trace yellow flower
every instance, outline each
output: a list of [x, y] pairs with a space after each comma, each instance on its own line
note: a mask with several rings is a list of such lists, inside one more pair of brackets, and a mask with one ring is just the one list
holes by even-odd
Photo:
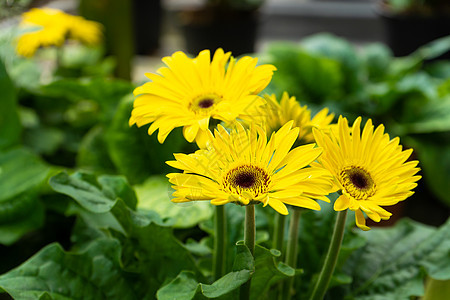
[[270, 206], [281, 214], [287, 215], [288, 211], [285, 204], [317, 210], [321, 207], [314, 199], [318, 199], [329, 202], [326, 196], [332, 189], [332, 177], [326, 169], [308, 166], [321, 154], [322, 150], [313, 144], [306, 145], [290, 150], [298, 135], [299, 128], [292, 129], [293, 122], [288, 122], [280, 130], [273, 134], [268, 142], [264, 130], [255, 126], [246, 129], [238, 123], [235, 128], [229, 133], [219, 124], [213, 135], [209, 130], [210, 140], [205, 150], [199, 150], [193, 154], [174, 154], [176, 160], [166, 162], [171, 166], [184, 171], [184, 173], [172, 173], [167, 175], [175, 190], [173, 202], [186, 202], [200, 200], [210, 200], [211, 204], [218, 205], [233, 203], [244, 205], [262, 203]]
[[77, 40], [90, 45], [99, 43], [102, 37], [101, 29], [101, 25], [96, 22], [86, 20], [79, 16], [75, 16], [67, 14], [60, 10], [49, 8], [34, 8], [29, 11], [24, 13], [20, 26], [25, 29], [33, 29], [33, 31], [27, 32], [20, 36], [17, 43], [17, 53], [22, 56], [29, 57], [33, 56], [37, 50], [41, 47], [57, 46], [58, 47], [62, 46], [67, 39]]
[[311, 119], [311, 112], [307, 106], [301, 106], [294, 96], [289, 97], [288, 93], [284, 91], [280, 102], [278, 102], [275, 95], [266, 95], [265, 98], [267, 104], [262, 114], [266, 127], [267, 133], [269, 134], [274, 131], [279, 129], [283, 125], [292, 119], [294, 122], [294, 126], [300, 128], [299, 135], [299, 139], [304, 143], [310, 143], [315, 141], [312, 132], [312, 127], [324, 130], [328, 130], [335, 114], [328, 114], [328, 108], [325, 108], [320, 111]]
[[339, 117], [337, 135], [333, 134], [330, 136], [314, 128], [314, 136], [319, 146], [325, 150], [319, 160], [322, 166], [333, 174], [337, 189], [342, 190], [342, 195], [335, 201], [334, 208], [338, 212], [347, 209], [355, 211], [356, 215], [356, 225], [363, 230], [369, 230], [365, 223], [364, 212], [368, 217], [376, 222], [389, 219], [392, 214], [380, 207], [393, 205], [407, 198], [413, 194], [411, 190], [417, 186], [416, 182], [422, 177], [415, 175], [419, 170], [417, 161], [406, 162], [413, 150], [402, 150], [398, 137], [390, 140], [389, 135], [385, 133], [383, 124], [374, 129], [370, 118], [366, 123], [361, 135], [360, 131], [361, 117], [357, 118], [350, 129], [346, 118]]
[[172, 56], [163, 58], [163, 62], [168, 66], [159, 69], [157, 74], [145, 74], [151, 81], [135, 89], [134, 94], [138, 96], [134, 103], [134, 107], [129, 123], [139, 126], [152, 123], [148, 130], [149, 136], [159, 129], [158, 140], [163, 143], [168, 134], [176, 127], [183, 127], [183, 134], [187, 141], [192, 142], [199, 135], [207, 130], [211, 118], [230, 123], [239, 117], [243, 117], [257, 107], [264, 104], [264, 99], [256, 95], [265, 88], [271, 80], [275, 67], [271, 65], [256, 66], [258, 59], [245, 56], [237, 61], [232, 57], [230, 52], [224, 53], [223, 49], [217, 49], [211, 61], [209, 50], [203, 50], [196, 58], [190, 59], [182, 52], [176, 52]]

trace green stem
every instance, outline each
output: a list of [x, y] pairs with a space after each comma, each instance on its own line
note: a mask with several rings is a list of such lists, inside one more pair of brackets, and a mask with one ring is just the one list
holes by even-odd
[[226, 226], [225, 207], [222, 205], [216, 206], [215, 225], [214, 255], [213, 268], [214, 280], [218, 279], [225, 275], [226, 255]]
[[[254, 255], [255, 245], [255, 230], [256, 232], [255, 223], [255, 205], [247, 205], [246, 208], [245, 220], [244, 235], [244, 243], [249, 249], [252, 255]], [[246, 300], [250, 299], [250, 295], [251, 277], [246, 283], [241, 286], [240, 291], [240, 300]]]
[[318, 280], [315, 285], [313, 292], [309, 300], [322, 300], [327, 290], [328, 285], [335, 268], [340, 249], [344, 235], [345, 225], [347, 210], [339, 211], [338, 213], [333, 233], [328, 251], [321, 271]]
[[[295, 269], [297, 261], [298, 236], [299, 224], [300, 216], [302, 211], [299, 209], [294, 209], [291, 219], [289, 229], [289, 235], [287, 247], [285, 263], [291, 267]], [[288, 279], [283, 282], [282, 292], [281, 294], [283, 300], [288, 300], [291, 298], [294, 281], [294, 277]]]
[[278, 250], [281, 252], [283, 251], [284, 233], [286, 216], [277, 213], [275, 217], [275, 223], [273, 243], [273, 248]]

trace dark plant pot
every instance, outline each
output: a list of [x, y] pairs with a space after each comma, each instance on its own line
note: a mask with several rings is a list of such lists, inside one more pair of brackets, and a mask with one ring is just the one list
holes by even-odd
[[163, 11], [162, 10], [161, 0], [133, 0], [134, 29], [135, 51], [136, 54], [147, 55], [153, 54], [159, 47]]
[[218, 48], [222, 48], [226, 51], [231, 51], [234, 56], [255, 52], [255, 45], [257, 33], [258, 21], [258, 10], [237, 10], [225, 9], [204, 8], [202, 9], [179, 11], [177, 15], [183, 35], [185, 39], [187, 52], [196, 55], [201, 51], [205, 49], [209, 49], [213, 51]]
[[[421, 46], [426, 44], [438, 38], [450, 35], [450, 16], [446, 15], [427, 16], [411, 15], [398, 15], [387, 12], [386, 10], [380, 9], [379, 13], [383, 21], [385, 30], [386, 41], [388, 45], [392, 50], [395, 56], [399, 57], [409, 55]], [[450, 52], [448, 52], [438, 58], [442, 59], [446, 59], [450, 58]]]

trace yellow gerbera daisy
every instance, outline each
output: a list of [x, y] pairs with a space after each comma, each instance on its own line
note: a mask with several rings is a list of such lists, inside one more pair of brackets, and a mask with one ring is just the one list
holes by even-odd
[[278, 129], [290, 120], [294, 120], [294, 126], [300, 128], [299, 134], [299, 138], [304, 143], [309, 143], [314, 142], [314, 137], [312, 133], [312, 128], [318, 128], [323, 130], [327, 130], [334, 117], [334, 114], [329, 114], [328, 108], [325, 108], [320, 111], [311, 119], [311, 112], [306, 105], [302, 107], [294, 96], [289, 97], [288, 93], [284, 91], [280, 102], [278, 102], [275, 95], [265, 95], [265, 99], [267, 103], [262, 114], [266, 128], [268, 134]]
[[49, 8], [34, 8], [29, 11], [24, 13], [20, 26], [23, 28], [36, 29], [33, 31], [27, 32], [20, 36], [17, 43], [17, 54], [27, 57], [32, 57], [39, 47], [58, 46], [62, 46], [67, 39], [71, 39], [80, 41], [86, 44], [94, 44], [99, 43], [102, 37], [101, 29], [101, 25], [96, 22], [86, 20], [79, 16], [74, 16], [67, 14], [60, 10]]
[[182, 52], [177, 52], [162, 60], [167, 66], [159, 69], [157, 74], [145, 74], [151, 81], [135, 89], [134, 94], [138, 96], [134, 103], [134, 107], [129, 123], [139, 126], [152, 123], [148, 130], [149, 136], [159, 128], [158, 137], [159, 142], [163, 143], [168, 134], [176, 127], [183, 127], [184, 138], [192, 143], [199, 133], [208, 129], [210, 118], [220, 120], [229, 123], [239, 117], [244, 116], [254, 108], [264, 104], [264, 100], [256, 95], [265, 88], [271, 80], [275, 67], [271, 65], [256, 66], [258, 59], [246, 56], [237, 61], [232, 57], [230, 52], [224, 53], [223, 49], [217, 49], [211, 62], [209, 49], [202, 51], [196, 58], [190, 59]]
[[329, 202], [326, 196], [332, 189], [332, 177], [326, 169], [308, 166], [321, 154], [322, 149], [315, 147], [315, 144], [309, 144], [290, 150], [298, 135], [299, 128], [292, 129], [292, 120], [271, 136], [269, 143], [263, 129], [255, 126], [246, 129], [238, 123], [235, 128], [229, 133], [219, 124], [213, 135], [209, 130], [210, 140], [205, 150], [199, 150], [193, 154], [174, 154], [176, 160], [167, 162], [170, 166], [183, 170], [185, 173], [172, 173], [167, 175], [175, 190], [173, 202], [185, 202], [199, 200], [211, 200], [211, 204], [218, 205], [233, 203], [244, 205], [259, 203], [270, 206], [281, 214], [287, 215], [288, 211], [285, 204], [317, 210], [321, 208], [314, 198]]
[[370, 119], [366, 122], [362, 134], [360, 134], [361, 117], [357, 118], [350, 129], [347, 119], [340, 116], [338, 122], [338, 136], [325, 134], [319, 130], [313, 129], [315, 139], [319, 146], [325, 150], [319, 160], [322, 166], [333, 174], [337, 188], [342, 191], [342, 195], [335, 201], [334, 208], [338, 212], [347, 209], [355, 211], [356, 215], [356, 225], [365, 231], [371, 229], [365, 225], [365, 218], [363, 212], [371, 219], [377, 222], [389, 219], [392, 214], [380, 207], [393, 205], [405, 199], [413, 194], [412, 189], [416, 187], [421, 176], [414, 175], [419, 171], [418, 161], [406, 161], [414, 150], [410, 149], [403, 151], [398, 137], [390, 140], [389, 135], [384, 132], [384, 125], [378, 126], [375, 130]]

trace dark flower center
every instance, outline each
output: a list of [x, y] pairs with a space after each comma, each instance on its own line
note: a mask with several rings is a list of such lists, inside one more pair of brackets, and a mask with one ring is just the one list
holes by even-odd
[[255, 179], [255, 174], [244, 172], [238, 174], [237, 175], [234, 179], [234, 183], [238, 186], [242, 188], [249, 188], [253, 186], [256, 180]]
[[198, 105], [201, 108], [207, 108], [211, 107], [214, 103], [214, 100], [212, 99], [206, 98], [208, 99], [204, 99], [199, 102]]
[[356, 172], [348, 175], [351, 181], [354, 185], [360, 189], [367, 189], [369, 186], [369, 179], [371, 178], [367, 178], [367, 175], [359, 172]]
[[247, 198], [250, 194], [254, 197], [268, 193], [269, 186], [271, 181], [270, 175], [263, 169], [257, 166], [246, 164], [247, 165], [242, 165], [228, 171], [225, 175], [222, 183], [224, 190], [225, 190], [233, 194], [237, 194], [241, 196], [246, 195]]
[[358, 200], [362, 200], [366, 199], [374, 194], [376, 189], [376, 186], [374, 181], [370, 174], [364, 169], [360, 167], [356, 166], [352, 166], [344, 169], [340, 172], [340, 180], [345, 190], [353, 197]]

